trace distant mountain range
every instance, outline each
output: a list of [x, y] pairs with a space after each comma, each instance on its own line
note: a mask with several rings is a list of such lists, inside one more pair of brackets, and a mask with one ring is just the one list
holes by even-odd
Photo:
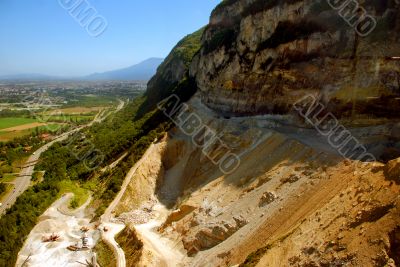
[[158, 66], [162, 63], [164, 59], [160, 58], [150, 58], [140, 63], [127, 68], [112, 71], [101, 73], [95, 73], [88, 76], [84, 77], [85, 80], [149, 80], [153, 76], [154, 76], [157, 70]]
[[72, 77], [52, 76], [40, 74], [30, 73], [32, 74], [24, 74], [12, 75], [0, 76], [0, 80], [80, 80], [91, 81], [114, 80], [149, 80], [156, 72], [159, 65], [163, 62], [164, 58], [151, 58], [132, 66], [117, 70], [100, 73], [95, 73], [87, 76], [79, 77]]

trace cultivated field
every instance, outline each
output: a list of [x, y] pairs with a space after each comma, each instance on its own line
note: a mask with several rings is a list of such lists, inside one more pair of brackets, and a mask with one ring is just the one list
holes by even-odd
[[48, 111], [43, 114], [48, 115], [68, 114], [74, 115], [78, 114], [81, 114], [96, 113], [105, 108], [103, 107], [70, 107], [72, 108], [55, 109], [57, 110]]
[[12, 132], [21, 131], [29, 129], [36, 128], [41, 126], [45, 126], [47, 124], [45, 123], [35, 122], [33, 123], [25, 124], [8, 128], [2, 129], [1, 132]]
[[10, 117], [0, 118], [0, 142], [5, 142], [10, 141], [16, 138], [26, 136], [36, 132], [48, 131], [55, 132], [61, 128], [63, 124], [67, 124], [86, 123], [92, 121], [98, 112], [104, 109], [104, 107], [95, 107], [75, 106], [77, 107], [72, 107], [56, 109], [37, 114], [39, 118], [35, 119], [15, 116]]
[[37, 123], [32, 123], [13, 127], [0, 130], [0, 142], [5, 142], [13, 140], [15, 138], [26, 136], [31, 134], [35, 132], [36, 131], [44, 131], [57, 132], [62, 126], [62, 124], [51, 123], [49, 124], [35, 122]]
[[5, 129], [19, 126], [29, 124], [36, 123], [37, 121], [38, 120], [27, 118], [15, 117], [12, 117], [8, 118], [0, 118], [0, 131], [4, 130]]

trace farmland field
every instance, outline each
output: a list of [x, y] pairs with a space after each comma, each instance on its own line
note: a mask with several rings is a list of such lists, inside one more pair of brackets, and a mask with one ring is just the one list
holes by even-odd
[[20, 138], [34, 133], [47, 132], [54, 133], [68, 125], [71, 125], [87, 123], [91, 121], [95, 118], [96, 114], [105, 108], [97, 106], [90, 107], [80, 106], [71, 106], [66, 108], [60, 108], [43, 112], [38, 112], [36, 119], [28, 118], [27, 119], [26, 114], [20, 116], [14, 111], [13, 116], [0, 117], [0, 142], [6, 142], [11, 141], [16, 138]]
[[40, 114], [41, 120], [51, 122], [75, 123], [89, 122], [95, 118], [96, 114], [105, 109], [105, 107], [93, 107], [75, 106], [77, 107], [62, 108], [60, 109], [50, 110]]
[[101, 110], [105, 108], [103, 107], [73, 107], [69, 108], [66, 108], [49, 111], [48, 111], [44, 114], [48, 115], [67, 114], [79, 114], [96, 113]]
[[[13, 140], [14, 138], [18, 138], [29, 135], [37, 131], [57, 132], [64, 126], [61, 124], [51, 123], [49, 124], [36, 124], [38, 125], [30, 124], [20, 126], [18, 126], [22, 128], [21, 129], [13, 131], [9, 131], [9, 129], [13, 129], [15, 127], [11, 128], [7, 128], [2, 130], [0, 130], [0, 142], [5, 142]], [[33, 127], [27, 127], [30, 125], [35, 126]]]
[[54, 122], [66, 123], [81, 122], [87, 122], [93, 120], [95, 116], [90, 114], [80, 115], [62, 114], [64, 115], [50, 116], [43, 116], [42, 119], [43, 121]]
[[0, 132], [0, 142], [7, 142], [13, 140], [15, 138], [20, 138], [26, 136], [28, 133], [24, 131], [19, 131], [21, 132]]
[[44, 126], [47, 124], [45, 123], [33, 122], [35, 123], [30, 123], [16, 126], [8, 128], [2, 129], [0, 129], [0, 132], [14, 132], [21, 131], [38, 127]]
[[0, 130], [1, 130], [18, 126], [37, 122], [37, 120], [28, 118], [24, 118], [12, 117], [10, 118], [0, 118]]

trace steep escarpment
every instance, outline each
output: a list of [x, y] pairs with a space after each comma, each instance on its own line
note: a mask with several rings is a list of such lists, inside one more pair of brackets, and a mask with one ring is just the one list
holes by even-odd
[[147, 99], [145, 109], [151, 109], [159, 102], [170, 95], [183, 79], [187, 77], [188, 69], [194, 55], [197, 53], [201, 46], [201, 38], [204, 29], [201, 29], [183, 38], [174, 48], [158, 69], [156, 75], [149, 81], [146, 95]]
[[[350, 27], [334, 8], [325, 1], [273, 0], [225, 0], [214, 10], [202, 36], [200, 48], [184, 71], [174, 63], [164, 65], [150, 83], [147, 95], [159, 100], [176, 92], [187, 100], [183, 113], [169, 112], [176, 125], [161, 139], [156, 142], [149, 158], [143, 159], [116, 210], [119, 220], [125, 222], [141, 242], [139, 266], [291, 266], [393, 266], [398, 264], [398, 226], [400, 219], [398, 194], [400, 190], [398, 178], [399, 169], [400, 127], [398, 121], [400, 64], [397, 59], [399, 30], [398, 3], [392, 0], [360, 2], [377, 21], [377, 26], [368, 36], [359, 28]], [[335, 147], [328, 138], [299, 119], [292, 111], [292, 104], [309, 93], [318, 99], [347, 126], [349, 133], [384, 163], [359, 161], [340, 152], [344, 147]], [[227, 171], [222, 155], [227, 152], [239, 159], [235, 168]], [[180, 61], [179, 56], [171, 54], [168, 62]], [[163, 87], [164, 81], [172, 87]], [[205, 138], [205, 132], [214, 138]]]
[[[213, 13], [203, 36], [201, 52], [196, 56], [191, 67], [191, 74], [196, 77], [202, 100], [209, 107], [225, 114], [238, 116], [273, 113], [287, 113], [295, 101], [305, 94], [313, 94], [318, 96], [331, 106], [336, 115], [344, 117], [356, 114], [397, 117], [395, 110], [400, 108], [398, 99], [399, 95], [399, 61], [390, 58], [398, 55], [399, 48], [398, 41], [400, 36], [398, 30], [400, 24], [399, 5], [397, 1], [360, 1], [361, 6], [365, 8], [365, 14], [371, 15], [377, 22], [377, 27], [370, 27], [367, 20], [361, 24], [354, 23], [362, 12], [351, 5], [343, 9], [333, 9], [326, 0], [312, 1], [285, 0], [281, 1], [247, 0], [224, 1]], [[349, 26], [346, 19], [359, 27]]]

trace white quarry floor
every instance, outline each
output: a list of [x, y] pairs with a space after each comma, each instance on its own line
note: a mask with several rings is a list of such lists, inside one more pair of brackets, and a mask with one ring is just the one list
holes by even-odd
[[[29, 235], [24, 245], [19, 254], [16, 266], [20, 267], [29, 256], [28, 262], [23, 266], [30, 267], [65, 267], [63, 266], [73, 267], [84, 266], [77, 261], [84, 263], [92, 258], [92, 253], [90, 250], [86, 251], [80, 251], [74, 252], [67, 250], [68, 246], [77, 244], [81, 246], [81, 241], [82, 233], [80, 230], [83, 225], [90, 229], [87, 233], [89, 240], [89, 247], [92, 248], [100, 236], [99, 231], [94, 229], [94, 225], [90, 225], [90, 219], [85, 217], [84, 210], [90, 200], [82, 207], [75, 212], [67, 214], [60, 212], [68, 201], [72, 196], [72, 194], [67, 194], [57, 201], [40, 217], [40, 221], [34, 228]], [[41, 238], [44, 236], [48, 237], [53, 233], [61, 237], [57, 242], [43, 243]]]

